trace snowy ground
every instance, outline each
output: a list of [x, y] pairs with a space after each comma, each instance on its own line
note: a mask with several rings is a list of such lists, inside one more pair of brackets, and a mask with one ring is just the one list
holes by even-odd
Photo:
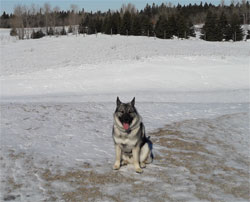
[[[82, 37], [84, 36], [46, 37], [41, 39], [19, 41], [8, 36], [8, 30], [0, 30], [1, 36], [1, 146], [0, 159], [1, 177], [0, 200], [9, 201], [177, 201], [249, 201], [249, 148], [250, 144], [249, 131], [250, 46], [249, 42], [225, 43], [210, 43], [196, 39], [188, 40], [165, 40], [143, 37], [108, 36], [104, 35]], [[135, 95], [137, 108], [143, 118], [147, 131], [153, 142], [154, 162], [145, 169], [141, 175], [135, 173], [132, 166], [123, 167], [118, 172], [111, 169], [114, 159], [114, 148], [111, 136], [112, 114], [115, 108], [115, 99], [118, 94], [123, 101], [130, 101]]]

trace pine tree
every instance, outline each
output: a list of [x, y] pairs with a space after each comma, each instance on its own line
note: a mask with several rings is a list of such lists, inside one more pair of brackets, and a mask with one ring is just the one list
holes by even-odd
[[164, 39], [168, 39], [172, 37], [173, 36], [172, 31], [172, 27], [171, 29], [170, 24], [169, 22], [165, 16], [160, 16], [159, 19], [156, 24], [155, 29], [156, 37]]
[[[89, 30], [88, 29], [90, 21], [90, 14], [89, 14], [83, 19], [82, 19], [79, 25], [78, 32], [80, 33], [84, 33], [82, 34], [86, 33], [87, 35]], [[68, 33], [71, 33], [73, 31], [72, 26], [69, 26]]]
[[67, 35], [67, 33], [64, 26], [63, 27], [63, 28], [60, 33], [62, 35]]
[[250, 30], [248, 30], [247, 34], [246, 39], [250, 39]]
[[104, 18], [102, 29], [102, 32], [106, 34], [111, 34], [112, 24], [111, 25], [112, 21], [111, 14], [112, 16], [110, 9], [106, 14]]
[[180, 38], [187, 38], [188, 27], [186, 22], [183, 16], [182, 15], [178, 15], [176, 19], [177, 19], [176, 28], [177, 26], [177, 36]]
[[228, 42], [228, 40], [239, 41], [243, 39], [243, 31], [241, 27], [239, 16], [237, 14], [233, 14], [231, 18], [230, 22], [226, 30], [226, 33], [225, 38]]
[[79, 34], [83, 34], [84, 32], [84, 28], [85, 28], [84, 24], [84, 20], [82, 19], [80, 23], [78, 28], [78, 32]]
[[194, 37], [196, 36], [193, 23], [190, 21], [189, 20], [188, 26], [187, 37], [191, 37], [189, 36]]
[[138, 36], [142, 35], [141, 22], [139, 15], [134, 15], [132, 19], [133, 19], [132, 27], [131, 29], [132, 35]]
[[120, 32], [121, 21], [120, 14], [117, 12], [113, 14], [111, 18], [112, 22], [111, 24], [112, 30], [112, 34], [119, 34]]
[[217, 23], [216, 25], [217, 21], [217, 15], [212, 13], [211, 11], [208, 11], [207, 18], [206, 16], [205, 24], [202, 29], [202, 34], [201, 38], [208, 41], [216, 41], [217, 39]]
[[228, 22], [226, 16], [224, 12], [223, 11], [220, 15], [219, 20], [218, 18], [217, 29], [217, 37], [218, 41], [223, 41], [221, 40], [226, 39], [227, 29], [228, 31], [228, 25], [229, 27]]
[[96, 28], [95, 21], [93, 17], [90, 17], [88, 24], [88, 34], [95, 34], [96, 32]]
[[141, 23], [142, 35], [147, 36], [153, 36], [153, 26], [152, 22], [151, 22], [149, 17], [147, 15], [143, 15], [141, 18]]
[[103, 30], [105, 34], [111, 34], [112, 25], [111, 24], [111, 14], [109, 14], [105, 17], [103, 25]]
[[132, 22], [131, 17], [131, 13], [128, 11], [127, 10], [124, 14], [123, 18], [122, 19], [121, 31], [121, 35], [128, 35], [126, 34], [130, 35], [131, 33]]
[[169, 24], [169, 32], [171, 36], [176, 35], [174, 36], [178, 36], [177, 28], [177, 24], [175, 15], [171, 15], [169, 18], [168, 22]]
[[49, 36], [54, 35], [54, 31], [52, 27], [51, 26], [48, 30], [47, 35], [51, 35]]
[[95, 25], [96, 25], [96, 28], [97, 32], [102, 32], [102, 30], [103, 22], [101, 18], [97, 17]]
[[166, 39], [166, 30], [165, 30], [167, 22], [166, 18], [164, 16], [160, 16], [157, 22], [155, 27], [155, 31], [156, 37], [164, 39], [165, 37]]
[[241, 27], [240, 20], [239, 16], [237, 14], [233, 14], [232, 17], [230, 25], [231, 25], [232, 37], [233, 41], [238, 41], [243, 40], [243, 31]]
[[144, 9], [144, 14], [149, 17], [153, 16], [152, 15], [152, 13], [151, 6], [147, 3], [145, 8]]
[[111, 12], [108, 12], [108, 13], [105, 17], [103, 25], [103, 30], [105, 34], [119, 34], [120, 32], [120, 25], [121, 21], [120, 16], [118, 12], [111, 14]]
[[31, 33], [31, 38], [34, 39], [38, 39], [44, 37], [45, 35], [42, 30], [36, 31], [33, 30], [32, 35]]

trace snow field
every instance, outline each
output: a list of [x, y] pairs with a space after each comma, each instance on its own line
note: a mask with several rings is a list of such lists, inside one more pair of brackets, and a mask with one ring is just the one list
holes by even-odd
[[[41, 39], [20, 41], [8, 36], [8, 30], [1, 29], [1, 72], [0, 76], [1, 92], [1, 134], [0, 163], [1, 175], [0, 200], [29, 201], [155, 201], [247, 201], [249, 197], [249, 125], [250, 49], [249, 42], [225, 43], [211, 43], [195, 39], [187, 40], [165, 40], [143, 37], [110, 36], [102, 35], [83, 36], [47, 37]], [[137, 109], [142, 116], [146, 127], [147, 134], [151, 136], [155, 161], [145, 169], [142, 175], [136, 174], [132, 166], [123, 167], [117, 172], [111, 169], [114, 159], [114, 148], [111, 136], [112, 124], [112, 114], [115, 109], [115, 97], [119, 95], [122, 101], [130, 101], [135, 95]]]

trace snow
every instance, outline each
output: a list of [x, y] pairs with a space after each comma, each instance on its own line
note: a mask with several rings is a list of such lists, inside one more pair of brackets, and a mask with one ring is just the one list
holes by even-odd
[[[248, 42], [207, 42], [194, 38], [190, 40], [164, 40], [146, 37], [94, 35], [88, 36], [77, 36], [47, 37], [35, 40], [18, 40], [8, 35], [9, 30], [0, 29], [1, 49], [1, 144], [0, 161], [1, 175], [0, 200], [27, 201], [57, 200], [70, 201], [202, 201], [248, 201], [249, 193], [249, 129], [250, 47]], [[156, 160], [144, 169], [144, 173], [140, 175], [135, 173], [132, 165], [122, 167], [118, 172], [111, 169], [114, 162], [114, 148], [111, 134], [116, 95], [123, 101], [130, 101], [135, 95], [137, 108], [143, 119], [147, 132], [153, 142], [153, 152]]]

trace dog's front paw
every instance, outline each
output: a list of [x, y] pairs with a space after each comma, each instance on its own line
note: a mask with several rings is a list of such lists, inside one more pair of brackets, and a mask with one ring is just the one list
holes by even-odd
[[140, 168], [136, 168], [135, 171], [138, 173], [143, 173], [143, 170], [139, 167]]
[[118, 170], [120, 167], [120, 163], [115, 163], [113, 166], [113, 168], [114, 170]]
[[140, 165], [141, 168], [145, 168], [146, 166], [147, 165], [143, 162], [141, 162]]

